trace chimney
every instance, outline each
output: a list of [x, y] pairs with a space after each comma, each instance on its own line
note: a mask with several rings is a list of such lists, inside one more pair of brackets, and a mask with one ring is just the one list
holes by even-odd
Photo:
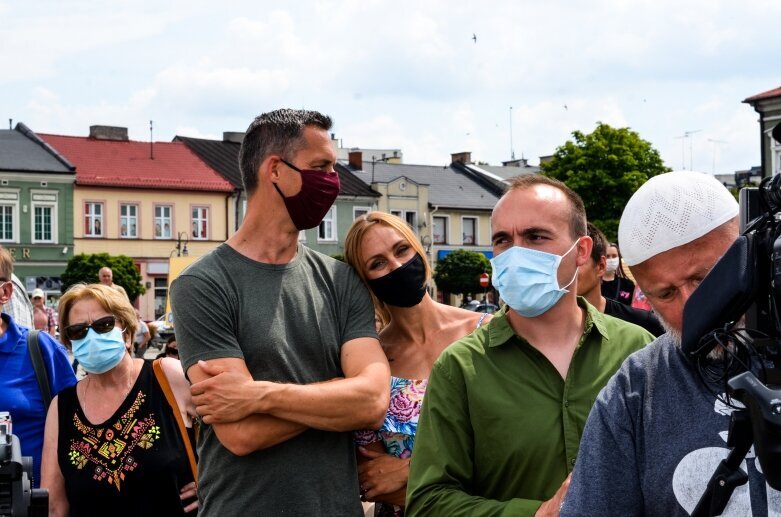
[[354, 169], [358, 170], [362, 170], [363, 168], [362, 151], [358, 150], [354, 150], [349, 152], [348, 157], [348, 162], [350, 166]]
[[451, 153], [451, 163], [459, 162], [463, 164], [472, 164], [471, 156], [471, 152], [461, 152], [457, 153]]
[[231, 132], [227, 131], [223, 133], [223, 142], [242, 143], [245, 133], [239, 132]]
[[89, 137], [98, 140], [109, 140], [128, 141], [128, 129], [125, 127], [121, 127], [97, 125], [94, 125], [89, 128], [90, 130]]

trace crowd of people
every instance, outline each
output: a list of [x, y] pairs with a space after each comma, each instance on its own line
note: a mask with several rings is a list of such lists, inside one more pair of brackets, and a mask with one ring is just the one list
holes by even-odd
[[[143, 514], [154, 499], [156, 514], [236, 515], [245, 510], [266, 515], [583, 515], [690, 515], [716, 466], [729, 451], [724, 442], [730, 414], [680, 349], [684, 304], [738, 235], [738, 206], [732, 194], [712, 176], [690, 171], [664, 173], [649, 180], [630, 198], [618, 227], [619, 247], [588, 221], [582, 199], [565, 184], [538, 174], [511, 179], [491, 215], [492, 281], [502, 308], [492, 316], [439, 303], [430, 296], [431, 267], [418, 237], [402, 218], [372, 211], [355, 219], [345, 240], [345, 263], [314, 252], [298, 241], [299, 231], [317, 226], [340, 192], [328, 117], [315, 111], [277, 109], [253, 120], [240, 147], [240, 168], [247, 195], [246, 217], [236, 234], [179, 275], [169, 290], [177, 331], [154, 362], [142, 359], [150, 335], [122, 289], [101, 269], [100, 283], [72, 286], [59, 301], [60, 344], [50, 334], [52, 322], [37, 293], [11, 304], [17, 287], [9, 254], [0, 247], [0, 304], [6, 304], [0, 323], [0, 410], [9, 408], [25, 454], [33, 457], [36, 483], [49, 491], [50, 515]], [[781, 515], [781, 494], [768, 486], [755, 464], [748, 485], [736, 489], [723, 515]], [[28, 351], [30, 330], [34, 328], [49, 382], [41, 387]], [[77, 382], [67, 358], [66, 346], [88, 375]]]

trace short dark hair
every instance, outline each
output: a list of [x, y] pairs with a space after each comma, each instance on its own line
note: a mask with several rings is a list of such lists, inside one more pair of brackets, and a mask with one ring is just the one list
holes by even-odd
[[262, 162], [271, 154], [276, 154], [287, 160], [292, 160], [292, 155], [304, 146], [303, 133], [306, 126], [313, 126], [328, 131], [332, 126], [332, 121], [330, 117], [315, 111], [286, 109], [281, 109], [262, 114], [255, 118], [246, 131], [241, 146], [239, 154], [239, 164], [245, 191], [248, 196], [256, 190], [258, 183], [257, 172]]
[[587, 222], [585, 206], [580, 196], [568, 186], [561, 181], [538, 174], [529, 174], [511, 178], [505, 196], [515, 190], [527, 189], [537, 185], [547, 185], [558, 189], [564, 193], [570, 204], [570, 229], [572, 238], [578, 238], [586, 235], [586, 226]]
[[166, 342], [166, 344], [169, 344], [176, 340], [176, 338], [175, 334], [173, 334], [169, 336]]
[[604, 234], [595, 226], [591, 222], [587, 222], [587, 235], [592, 238], [593, 243], [590, 257], [596, 265], [600, 261], [601, 257], [606, 255], [607, 244], [607, 240]]

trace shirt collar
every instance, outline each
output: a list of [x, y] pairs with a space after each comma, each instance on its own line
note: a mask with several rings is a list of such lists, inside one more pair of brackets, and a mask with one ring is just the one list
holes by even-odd
[[6, 324], [6, 329], [0, 338], [0, 353], [11, 353], [18, 344], [20, 335], [20, 330], [15, 323], [12, 317], [6, 313], [2, 313], [0, 315]]
[[[499, 312], [497, 312], [488, 324], [488, 347], [500, 346], [508, 342], [514, 337], [523, 338], [516, 335], [509, 322], [507, 315], [509, 308], [506, 304]], [[584, 327], [584, 336], [588, 335], [592, 332], [597, 332], [605, 340], [610, 339], [606, 330], [605, 315], [587, 302], [585, 298], [578, 296], [577, 301], [578, 306], [586, 310], [586, 319]]]

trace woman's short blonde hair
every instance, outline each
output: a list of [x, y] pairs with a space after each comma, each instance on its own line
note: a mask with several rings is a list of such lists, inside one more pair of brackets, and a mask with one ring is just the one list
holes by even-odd
[[132, 342], [138, 327], [136, 312], [125, 295], [112, 287], [97, 283], [95, 284], [76, 284], [70, 287], [60, 299], [58, 308], [60, 324], [60, 338], [64, 345], [70, 348], [71, 343], [64, 330], [70, 325], [69, 312], [77, 302], [87, 299], [94, 299], [107, 312], [113, 315], [124, 330], [123, 334], [126, 340]]
[[[377, 211], [372, 211], [356, 219], [349, 230], [345, 240], [345, 261], [354, 268], [361, 279], [368, 286], [367, 272], [361, 256], [361, 248], [363, 240], [368, 230], [377, 225], [382, 225], [394, 229], [407, 241], [415, 252], [421, 256], [424, 263], [426, 283], [431, 279], [431, 270], [426, 256], [426, 252], [415, 233], [407, 222], [397, 216]], [[376, 311], [379, 315], [383, 326], [387, 325], [390, 319], [390, 314], [384, 303], [377, 299], [373, 292], [369, 289]]]

